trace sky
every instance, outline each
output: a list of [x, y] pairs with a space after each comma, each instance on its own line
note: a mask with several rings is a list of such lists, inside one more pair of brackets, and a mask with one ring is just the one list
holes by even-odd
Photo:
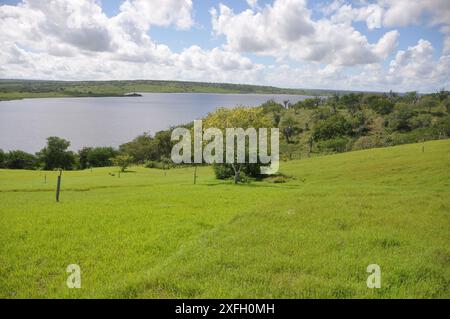
[[0, 79], [93, 80], [113, 80], [146, 79], [241, 83], [297, 88], [404, 92], [409, 91], [434, 92], [442, 88], [450, 89], [450, 0], [362, 0], [356, 1], [334, 0], [328, 1], [282, 0], [23, 0], [0, 0]]

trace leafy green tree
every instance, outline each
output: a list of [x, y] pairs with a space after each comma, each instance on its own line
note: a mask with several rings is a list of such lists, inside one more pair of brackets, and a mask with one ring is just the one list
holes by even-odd
[[6, 157], [7, 157], [5, 153], [1, 148], [0, 151], [0, 168], [6, 168]]
[[[270, 118], [265, 115], [262, 108], [249, 108], [240, 106], [232, 109], [220, 108], [213, 112], [209, 113], [207, 117], [203, 119], [203, 128], [218, 128], [225, 134], [227, 128], [241, 128], [245, 130], [249, 128], [255, 128], [256, 132], [260, 128], [270, 128], [271, 122]], [[231, 166], [234, 177], [234, 180], [237, 185], [241, 180], [241, 172], [249, 173], [252, 176], [259, 176], [260, 172], [260, 163], [237, 163], [236, 146], [235, 144], [235, 162], [226, 164], [215, 164], [216, 177], [220, 178], [217, 174], [219, 171], [221, 175], [231, 171], [227, 168]], [[225, 159], [226, 146], [223, 149]]]
[[37, 157], [32, 154], [31, 154], [18, 150], [14, 151], [10, 151], [6, 156], [5, 164], [6, 168], [11, 169], [24, 169], [31, 170], [36, 169], [37, 165]]
[[154, 154], [159, 161], [164, 162], [163, 159], [171, 158], [170, 157], [172, 148], [174, 144], [171, 140], [171, 131], [169, 130], [164, 130], [166, 131], [161, 131], [156, 133], [153, 139], [153, 146], [155, 150]]
[[352, 131], [352, 126], [342, 115], [338, 114], [332, 116], [325, 120], [317, 123], [314, 129], [313, 136], [314, 140], [325, 140], [348, 135], [351, 135]]
[[285, 138], [288, 145], [291, 141], [291, 137], [299, 130], [298, 123], [293, 114], [289, 113], [286, 113], [281, 119], [279, 126], [280, 130]]
[[384, 115], [386, 115], [392, 112], [394, 108], [395, 104], [393, 100], [383, 97], [378, 97], [374, 99], [372, 99], [369, 103], [369, 107], [379, 114]]
[[[283, 113], [285, 111], [282, 105], [281, 105], [277, 103], [273, 100], [268, 100], [268, 101], [262, 104], [261, 107], [263, 109], [263, 113], [267, 115], [269, 115], [270, 114], [273, 118], [273, 123], [274, 127], [278, 127]], [[298, 104], [295, 104], [293, 107]]]
[[447, 113], [450, 113], [450, 98], [447, 98], [442, 102], [445, 108]]
[[129, 154], [134, 159], [135, 163], [144, 163], [149, 160], [157, 160], [157, 153], [154, 147], [154, 143], [153, 138], [149, 133], [145, 133], [135, 138], [135, 139], [130, 142], [120, 145], [119, 149], [121, 153]]
[[337, 137], [328, 140], [320, 141], [318, 144], [319, 149], [324, 152], [343, 152], [347, 150], [347, 146], [349, 142], [349, 138], [341, 137]]
[[401, 103], [397, 105], [396, 106], [396, 110], [392, 113], [388, 119], [389, 125], [389, 127], [395, 131], [395, 130], [402, 131], [410, 131], [411, 129], [411, 125], [410, 120], [415, 114], [414, 110], [413, 110], [411, 105]]
[[43, 164], [44, 170], [50, 170], [59, 169], [70, 170], [74, 168], [75, 162], [75, 155], [72, 151], [68, 151], [68, 147], [70, 146], [70, 142], [61, 138], [57, 137], [49, 137], [47, 140], [47, 146], [40, 151], [37, 155], [39, 159]]
[[91, 148], [88, 153], [87, 156], [87, 160], [89, 167], [104, 167], [111, 166], [112, 164], [111, 158], [115, 157], [116, 154], [117, 156], [117, 151], [113, 149], [115, 148], [109, 147], [97, 147], [95, 148]]
[[85, 147], [78, 151], [79, 163], [79, 168], [82, 170], [89, 168], [88, 156], [89, 152], [93, 149], [90, 147]]
[[438, 93], [439, 101], [441, 102], [449, 98], [450, 96], [450, 92], [446, 90], [443, 87]]
[[409, 102], [413, 104], [416, 104], [418, 102], [419, 98], [419, 96], [417, 92], [415, 91], [411, 92], [407, 92], [405, 95], [405, 99]]
[[423, 96], [420, 100], [420, 106], [428, 110], [428, 112], [431, 112], [432, 109], [438, 105], [438, 100], [431, 95], [426, 95], [428, 96]]
[[125, 171], [133, 162], [133, 157], [129, 155], [125, 154], [120, 154], [111, 159], [113, 165], [119, 167], [121, 172], [125, 172]]
[[340, 98], [340, 103], [352, 114], [353, 114], [360, 110], [361, 106], [362, 94], [359, 94], [352, 93], [344, 95]]

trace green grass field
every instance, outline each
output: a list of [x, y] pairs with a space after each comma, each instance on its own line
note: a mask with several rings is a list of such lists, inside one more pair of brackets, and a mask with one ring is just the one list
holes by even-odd
[[[199, 168], [198, 185], [193, 185], [193, 168], [174, 169], [167, 171], [133, 168], [126, 174], [110, 176], [116, 169], [108, 168], [63, 173], [62, 202], [55, 203], [56, 172], [0, 170], [0, 298], [91, 298], [95, 297], [134, 298], [263, 298], [450, 298], [450, 139], [425, 143], [425, 153], [419, 144], [355, 152], [282, 163], [281, 172], [294, 177], [285, 184], [277, 184], [267, 180], [236, 186], [230, 181], [215, 181], [211, 167]], [[80, 265], [82, 273], [82, 289], [68, 289], [66, 285], [66, 266], [74, 263]], [[366, 287], [367, 265], [380, 264], [382, 275], [382, 289], [370, 289]]]

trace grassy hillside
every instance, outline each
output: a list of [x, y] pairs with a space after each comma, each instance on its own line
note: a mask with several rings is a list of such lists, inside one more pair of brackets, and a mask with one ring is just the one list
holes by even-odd
[[[0, 170], [0, 298], [53, 297], [209, 297], [361, 298], [450, 297], [450, 139], [424, 143], [368, 150], [282, 163], [282, 172], [293, 177], [285, 184], [276, 184], [269, 180], [234, 186], [231, 181], [216, 181], [210, 167], [199, 168], [198, 185], [192, 185], [193, 170], [189, 168], [165, 171], [137, 168], [119, 177], [108, 175], [114, 168], [103, 168], [74, 172], [64, 172], [62, 202], [54, 203], [55, 172]], [[366, 288], [366, 267], [373, 263], [381, 265], [383, 288], [374, 290]], [[82, 289], [67, 289], [66, 284], [66, 266], [73, 263], [80, 265], [82, 273]]]
[[129, 81], [44, 81], [22, 80], [0, 80], [0, 100], [8, 100], [26, 98], [36, 98], [53, 97], [120, 96], [132, 92], [165, 93], [250, 93], [273, 94], [325, 95], [333, 93], [331, 91], [319, 90], [293, 89], [286, 89], [274, 87], [237, 84], [172, 81], [141, 80]]

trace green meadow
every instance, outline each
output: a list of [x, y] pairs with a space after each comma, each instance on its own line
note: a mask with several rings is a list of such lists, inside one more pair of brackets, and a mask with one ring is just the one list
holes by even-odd
[[[274, 178], [237, 185], [230, 181], [217, 181], [210, 166], [198, 168], [197, 184], [193, 185], [193, 168], [180, 168], [167, 171], [135, 167], [119, 176], [116, 168], [99, 168], [91, 170], [63, 172], [61, 202], [55, 203], [56, 172], [0, 170], [0, 298], [342, 298], [450, 298], [450, 139], [430, 142], [367, 150], [285, 162], [281, 163], [281, 172], [290, 178]], [[81, 266], [81, 289], [68, 289], [66, 268], [70, 263]], [[381, 289], [369, 289], [366, 285], [368, 264], [378, 264], [381, 268]]]

